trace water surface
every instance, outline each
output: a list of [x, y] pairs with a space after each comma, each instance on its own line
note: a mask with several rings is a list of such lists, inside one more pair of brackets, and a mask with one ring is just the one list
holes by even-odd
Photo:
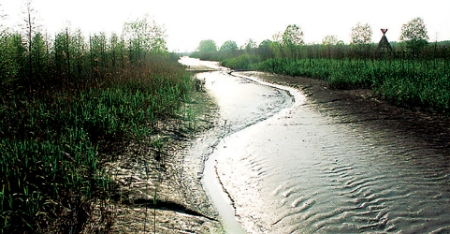
[[[450, 217], [448, 213], [450, 206], [450, 159], [409, 132], [386, 128], [378, 122], [373, 123], [348, 121], [349, 116], [342, 113], [329, 114], [333, 110], [322, 111], [320, 105], [310, 103], [299, 91], [285, 87], [269, 87], [241, 77], [230, 76], [223, 72], [210, 72], [197, 75], [206, 80], [206, 88], [217, 100], [223, 125], [212, 131], [201, 147], [210, 150], [200, 150], [203, 157], [210, 158], [205, 167], [204, 182], [205, 188], [212, 197], [221, 198], [214, 201], [219, 210], [229, 233], [238, 232], [240, 227], [248, 233], [371, 233], [450, 233]], [[238, 227], [232, 221], [233, 217], [239, 222]]]

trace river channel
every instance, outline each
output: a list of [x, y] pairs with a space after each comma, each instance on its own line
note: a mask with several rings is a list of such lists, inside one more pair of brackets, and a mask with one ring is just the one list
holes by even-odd
[[450, 157], [438, 151], [407, 131], [391, 129], [381, 124], [352, 121], [347, 121], [351, 116], [340, 113], [330, 114], [329, 109], [325, 115], [318, 106], [312, 104], [298, 89], [267, 84], [238, 73], [228, 74], [214, 63], [185, 58], [183, 63], [193, 66], [197, 64], [219, 70], [197, 74], [198, 78], [204, 80], [206, 89], [216, 100], [220, 117], [217, 127], [205, 134], [201, 141], [194, 144], [188, 157], [200, 157], [204, 162], [202, 183], [217, 210], [227, 233], [438, 233], [450, 233]]

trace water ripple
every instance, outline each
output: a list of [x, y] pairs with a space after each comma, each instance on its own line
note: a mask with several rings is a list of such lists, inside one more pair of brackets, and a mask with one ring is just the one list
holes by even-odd
[[[384, 128], [378, 124], [359, 121], [352, 116], [333, 112], [333, 108], [329, 107], [320, 109], [320, 105], [298, 105], [279, 114], [274, 114], [276, 103], [267, 103], [268, 95], [249, 99], [258, 103], [257, 107], [239, 105], [235, 108], [250, 109], [258, 113], [266, 111], [275, 116], [247, 127], [224, 138], [223, 143], [218, 145], [217, 160], [218, 172], [224, 187], [233, 199], [237, 215], [248, 233], [384, 233], [388, 232], [407, 233], [450, 233], [450, 217], [447, 213], [450, 209], [450, 161], [447, 156], [439, 154], [430, 146], [405, 131], [398, 131]], [[244, 118], [237, 113], [233, 113], [223, 110], [228, 116], [242, 122]], [[240, 84], [247, 88], [255, 84], [251, 82]]]

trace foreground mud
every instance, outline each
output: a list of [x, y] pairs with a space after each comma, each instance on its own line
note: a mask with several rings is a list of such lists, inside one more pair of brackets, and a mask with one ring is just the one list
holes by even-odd
[[[189, 116], [182, 116], [159, 123], [155, 134], [138, 142], [133, 142], [128, 145], [123, 152], [116, 152], [110, 162], [104, 164], [116, 185], [112, 200], [95, 204], [94, 213], [85, 229], [85, 233], [221, 233], [221, 226], [217, 219], [216, 212], [209, 202], [201, 186], [200, 179], [202, 173], [201, 168], [191, 167], [190, 164], [199, 164], [203, 162], [186, 162], [184, 155], [194, 141], [206, 130], [214, 125], [216, 106], [206, 93], [198, 92], [192, 98], [191, 102], [186, 104], [184, 108], [188, 109]], [[148, 143], [160, 139], [161, 146]]]
[[[299, 230], [314, 230], [332, 233], [338, 231], [390, 231], [409, 230], [404, 224], [411, 217], [428, 216], [423, 213], [446, 193], [446, 189], [423, 191], [423, 184], [414, 182], [431, 179], [428, 187], [441, 186], [446, 178], [445, 166], [423, 160], [415, 156], [439, 157], [437, 161], [450, 165], [450, 161], [421, 148], [431, 149], [443, 155], [449, 155], [450, 129], [448, 118], [419, 109], [394, 106], [379, 99], [369, 90], [333, 90], [323, 81], [298, 77], [277, 76], [258, 72], [241, 72], [236, 74], [260, 79], [269, 82], [299, 88], [306, 96], [306, 100], [292, 112], [286, 113], [262, 124], [263, 128], [255, 127], [231, 136], [215, 147], [220, 156], [216, 163], [215, 171], [234, 202], [235, 211], [246, 230], [257, 230], [253, 233], [272, 233], [277, 230], [287, 234]], [[112, 233], [223, 233], [216, 211], [210, 204], [200, 183], [203, 170], [203, 162], [195, 157], [185, 157], [193, 143], [202, 139], [202, 131], [212, 128], [218, 111], [211, 100], [204, 102], [202, 98], [194, 102], [199, 110], [192, 109], [198, 117], [195, 127], [177, 119], [160, 125], [159, 132], [152, 138], [159, 137], [170, 141], [161, 150], [149, 144], [153, 139], [130, 144], [124, 152], [118, 154], [115, 163], [108, 164], [108, 169], [118, 185], [116, 198], [110, 203], [118, 205], [98, 205], [92, 224], [102, 222], [103, 226], [90, 225], [85, 233], [108, 230]], [[337, 145], [327, 145], [326, 140], [330, 134], [338, 139], [347, 135], [352, 139], [366, 139], [360, 142], [336, 140]], [[265, 149], [275, 150], [280, 144], [296, 153], [295, 158]], [[313, 110], [319, 122], [317, 128], [310, 121], [312, 117], [302, 114], [303, 107]], [[384, 129], [392, 129], [400, 138], [391, 142], [382, 138], [391, 137]], [[436, 217], [433, 225], [447, 231], [444, 219]], [[295, 145], [290, 144], [288, 131], [299, 127], [302, 132], [295, 132], [290, 139], [295, 139]], [[295, 163], [301, 152], [316, 156], [304, 158], [301, 162]], [[236, 113], [230, 112], [229, 121], [223, 124], [233, 131], [233, 126], [230, 122]], [[112, 222], [100, 221], [103, 213], [111, 214]], [[262, 139], [264, 144], [256, 148], [249, 143]], [[382, 172], [387, 168], [399, 171], [398, 175], [386, 176], [393, 171]], [[207, 85], [218, 85], [218, 80], [205, 79]], [[351, 154], [339, 153], [348, 151], [348, 145], [356, 144]], [[372, 133], [380, 133], [377, 140], [370, 144]], [[430, 170], [428, 179], [427, 164], [443, 170]], [[337, 209], [329, 209], [328, 204], [343, 204]], [[270, 171], [279, 164], [283, 167], [274, 174]], [[351, 132], [340, 134], [341, 126]], [[275, 139], [277, 131], [281, 131], [280, 141]], [[318, 130], [330, 128], [338, 130], [330, 132]], [[255, 215], [247, 216], [248, 211], [258, 211]], [[249, 155], [238, 156], [245, 151], [252, 151]], [[382, 157], [386, 154], [392, 154], [388, 161]], [[291, 172], [286, 176], [277, 173], [285, 171]], [[228, 108], [221, 108], [223, 118]], [[307, 138], [297, 138], [305, 131]], [[351, 131], [363, 127], [368, 131]], [[434, 197], [426, 198], [426, 194], [438, 194]], [[294, 168], [283, 166], [285, 161]], [[367, 159], [370, 165], [360, 164]], [[417, 218], [416, 224], [426, 220]], [[290, 211], [284, 214], [286, 204]], [[196, 134], [192, 134], [191, 128], [196, 129]], [[274, 154], [279, 161], [273, 162]], [[330, 212], [323, 213], [325, 206]], [[241, 134], [250, 136], [242, 139]], [[402, 145], [412, 148], [401, 149]], [[333, 192], [333, 196], [328, 195], [329, 190]], [[279, 185], [272, 190], [271, 185]], [[269, 154], [266, 160], [263, 154]], [[398, 177], [404, 180], [400, 184]], [[410, 230], [419, 230], [417, 226]], [[321, 121], [322, 116], [328, 121]], [[327, 223], [336, 220], [335, 224]], [[417, 203], [418, 207], [410, 206]]]
[[391, 105], [379, 99], [368, 90], [331, 90], [324, 82], [304, 78], [273, 76], [260, 72], [232, 73], [241, 77], [249, 76], [296, 87], [302, 91], [291, 89], [297, 102], [273, 117], [249, 127], [226, 138], [218, 145], [214, 156], [218, 158], [216, 169], [224, 188], [233, 200], [237, 218], [248, 233], [357, 233], [361, 232], [376, 233], [448, 233], [450, 229], [447, 213], [449, 206], [449, 184], [450, 164], [448, 148], [448, 122], [445, 117], [426, 112], [419, 109], [404, 108]]

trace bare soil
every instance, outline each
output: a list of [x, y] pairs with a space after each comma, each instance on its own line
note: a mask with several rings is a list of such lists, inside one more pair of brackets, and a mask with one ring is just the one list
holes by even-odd
[[[197, 120], [199, 124], [196, 128], [197, 135], [189, 133], [186, 123], [175, 119], [161, 123], [158, 134], [142, 141], [129, 143], [123, 152], [117, 152], [115, 160], [105, 164], [117, 185], [116, 192], [114, 199], [93, 204], [94, 212], [85, 228], [85, 233], [219, 233], [223, 231], [214, 209], [211, 205], [200, 183], [201, 171], [191, 170], [184, 160], [182, 153], [202, 130], [206, 130], [216, 117], [214, 113], [216, 107], [203, 95], [196, 104], [207, 106], [208, 110]], [[416, 136], [437, 150], [450, 156], [450, 119], [446, 116], [415, 107], [403, 107], [394, 105], [381, 99], [370, 90], [366, 89], [338, 90], [330, 88], [326, 81], [302, 77], [294, 77], [255, 72], [242, 72], [241, 74], [260, 78], [264, 81], [298, 88], [307, 96], [307, 105], [311, 105], [323, 114], [331, 116], [338, 115], [350, 116], [345, 121], [364, 123], [373, 126], [379, 126], [397, 130]], [[168, 140], [167, 147], [162, 149], [163, 157], [157, 158], [157, 149], [147, 143], [155, 139], [158, 135]], [[206, 68], [196, 68], [197, 72], [203, 69], [211, 70]]]
[[369, 89], [361, 89], [341, 90], [330, 88], [327, 81], [303, 77], [295, 77], [256, 72], [244, 72], [243, 74], [260, 78], [264, 81], [298, 88], [307, 96], [307, 105], [312, 105], [325, 115], [341, 115], [349, 116], [346, 121], [365, 123], [372, 126], [387, 128], [413, 135], [423, 140], [424, 144], [426, 144], [437, 150], [441, 151], [446, 155], [450, 155], [450, 118], [445, 115], [433, 112], [422, 107], [406, 106], [398, 106], [381, 99]]
[[[123, 150], [113, 153], [104, 166], [115, 183], [111, 200], [98, 202], [92, 205], [94, 211], [84, 229], [84, 233], [220, 233], [222, 229], [215, 210], [210, 203], [201, 185], [200, 179], [201, 171], [193, 170], [186, 162], [183, 153], [202, 132], [212, 127], [214, 123], [216, 106], [205, 92], [195, 92], [191, 103], [186, 103], [184, 108], [190, 107], [192, 117], [180, 116], [165, 119], [157, 124], [155, 133], [139, 141], [129, 142]], [[159, 137], [164, 143], [160, 150], [153, 143]]]

